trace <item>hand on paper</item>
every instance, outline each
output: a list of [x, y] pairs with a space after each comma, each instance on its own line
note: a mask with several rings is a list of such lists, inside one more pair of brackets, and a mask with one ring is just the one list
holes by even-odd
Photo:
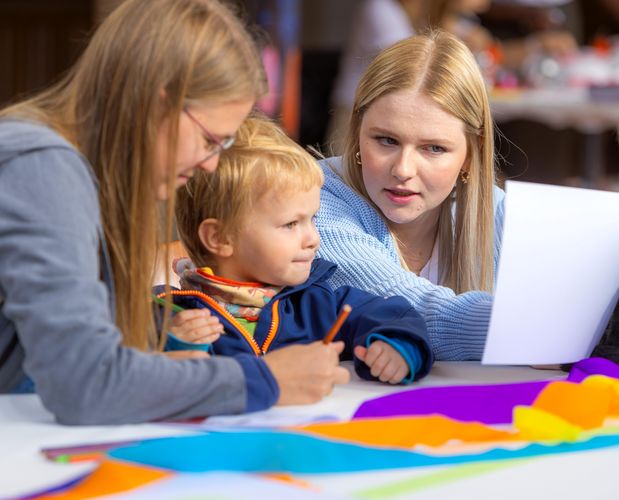
[[409, 366], [402, 356], [392, 347], [388, 344], [379, 340], [372, 342], [369, 348], [361, 346], [356, 346], [354, 350], [355, 356], [362, 360], [370, 369], [372, 375], [383, 382], [387, 382], [391, 384], [398, 384], [406, 377], [409, 371]]
[[263, 358], [279, 385], [280, 395], [277, 405], [287, 405], [315, 403], [332, 392], [334, 385], [347, 383], [351, 377], [347, 369], [339, 366], [339, 356], [345, 345], [341, 341], [324, 344], [321, 340], [307, 345], [292, 345], [268, 353]]
[[223, 326], [217, 317], [212, 315], [208, 309], [189, 309], [178, 313], [172, 318], [170, 330], [174, 336], [187, 343], [204, 344], [209, 344], [215, 342], [223, 332]]

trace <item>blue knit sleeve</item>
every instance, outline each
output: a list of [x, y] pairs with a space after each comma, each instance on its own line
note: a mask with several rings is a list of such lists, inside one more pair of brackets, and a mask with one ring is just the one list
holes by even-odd
[[495, 215], [494, 222], [495, 226], [494, 251], [494, 268], [495, 286], [496, 284], [497, 273], [502, 244], [504, 215], [505, 193], [503, 190], [496, 186], [495, 186], [493, 191], [494, 205], [494, 211]]
[[[339, 166], [339, 159], [324, 160], [325, 183], [321, 193], [321, 208], [317, 217], [317, 225], [321, 238], [319, 256], [338, 265], [337, 270], [330, 280], [334, 288], [345, 285], [357, 287], [381, 296], [401, 295], [411, 303], [426, 321], [432, 349], [437, 360], [480, 360], [482, 355], [488, 328], [492, 306], [492, 296], [484, 292], [472, 291], [457, 295], [451, 289], [436, 285], [401, 267], [395, 244], [384, 221], [370, 205], [343, 182], [329, 165]], [[496, 217], [499, 232], [502, 227], [502, 211], [500, 217]], [[494, 245], [498, 255], [500, 248], [500, 240]], [[497, 206], [497, 215], [502, 205], [502, 200]]]

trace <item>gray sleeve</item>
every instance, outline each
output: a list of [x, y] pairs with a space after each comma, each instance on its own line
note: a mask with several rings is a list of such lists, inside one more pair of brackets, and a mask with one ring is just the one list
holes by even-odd
[[97, 192], [85, 164], [77, 153], [67, 148], [52, 148], [23, 155], [3, 164], [0, 169], [0, 295], [4, 296], [3, 315], [13, 322], [26, 355], [24, 365], [26, 373], [33, 379], [44, 404], [62, 423], [75, 424], [129, 423], [156, 420], [242, 412], [246, 410], [248, 395], [243, 366], [233, 358], [177, 361], [123, 347], [108, 306], [108, 290], [99, 277], [97, 224], [99, 220]]

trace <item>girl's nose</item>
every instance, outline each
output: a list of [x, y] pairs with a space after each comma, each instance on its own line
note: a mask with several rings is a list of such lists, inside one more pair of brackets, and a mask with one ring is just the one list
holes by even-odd
[[403, 149], [396, 159], [391, 169], [391, 175], [400, 181], [405, 181], [417, 175], [417, 167], [414, 152]]

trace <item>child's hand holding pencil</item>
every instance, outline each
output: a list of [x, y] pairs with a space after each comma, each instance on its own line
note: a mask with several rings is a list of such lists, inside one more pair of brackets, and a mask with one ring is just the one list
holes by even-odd
[[223, 326], [217, 317], [211, 314], [208, 309], [188, 309], [176, 314], [171, 320], [170, 330], [173, 335], [184, 342], [195, 344], [210, 344], [218, 340], [224, 330]]
[[[212, 315], [208, 309], [185, 309], [173, 303], [172, 302], [171, 308], [175, 313], [171, 321], [170, 330], [173, 336], [184, 342], [192, 344], [210, 344], [219, 339], [220, 335], [224, 333], [224, 327], [216, 316]], [[152, 300], [165, 307], [166, 302], [164, 298], [153, 295]]]

